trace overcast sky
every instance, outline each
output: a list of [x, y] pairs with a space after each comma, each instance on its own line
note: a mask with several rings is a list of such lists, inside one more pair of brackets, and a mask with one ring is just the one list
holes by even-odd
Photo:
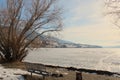
[[[105, 11], [104, 0], [59, 0], [59, 3], [60, 5], [63, 9], [63, 19], [64, 27], [62, 32], [61, 33], [61, 37], [59, 37], [59, 38], [70, 41], [77, 43], [91, 44], [105, 46], [116, 46], [120, 45], [120, 29], [114, 25], [113, 24], [111, 19], [110, 16], [105, 16]], [[5, 5], [1, 2], [5, 0], [0, 0], [1, 5]]]
[[61, 0], [60, 3], [64, 9], [63, 15], [64, 30], [61, 32], [62, 36], [63, 39], [78, 43], [92, 44], [104, 46], [116, 46], [120, 45], [120, 29], [113, 24], [111, 16], [106, 16], [104, 15], [106, 10], [105, 9], [104, 0]]

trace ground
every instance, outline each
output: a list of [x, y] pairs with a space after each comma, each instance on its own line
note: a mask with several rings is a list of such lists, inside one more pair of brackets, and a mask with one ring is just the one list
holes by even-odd
[[[26, 71], [24, 63], [15, 62], [17, 63], [12, 63], [8, 64], [10, 63], [5, 64], [1, 64], [0, 67], [0, 80], [42, 80], [42, 76], [33, 74], [33, 77], [31, 77], [29, 72]], [[62, 74], [63, 75], [62, 77], [58, 77], [52, 76], [53, 77], [49, 76], [51, 77], [46, 77], [45, 80], [76, 80], [76, 71], [70, 71], [64, 68], [59, 68], [47, 67], [47, 71], [50, 72], [58, 74]], [[95, 74], [87, 73], [82, 72], [82, 76], [83, 80], [120, 80], [120, 78], [112, 76], [100, 75]]]

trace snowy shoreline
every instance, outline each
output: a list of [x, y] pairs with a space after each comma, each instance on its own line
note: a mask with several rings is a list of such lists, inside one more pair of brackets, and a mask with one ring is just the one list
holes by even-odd
[[103, 70], [98, 70], [90, 69], [82, 68], [70, 67], [66, 67], [58, 66], [50, 65], [42, 64], [46, 66], [46, 67], [57, 68], [63, 68], [69, 70], [82, 72], [95, 74], [100, 75], [104, 75], [116, 77], [120, 77], [120, 73], [107, 71]]
[[24, 74], [28, 74], [28, 72], [26, 71], [24, 71], [20, 69], [14, 69], [4, 68], [1, 64], [0, 66], [0, 80], [25, 80], [23, 76], [21, 75]]
[[[66, 67], [62, 66], [50, 65], [41, 63], [37, 63], [37, 64], [41, 64], [47, 66], [45, 67], [56, 68], [61, 68], [65, 69], [69, 71], [71, 71], [69, 70], [73, 71], [77, 72], [75, 71], [79, 72], [83, 72], [92, 74], [101, 75], [111, 76], [115, 77], [119, 77], [120, 79], [120, 73], [116, 72], [113, 72], [104, 70], [100, 70], [90, 69], [84, 68], [70, 67], [71, 66]], [[33, 62], [32, 64], [34, 64]]]

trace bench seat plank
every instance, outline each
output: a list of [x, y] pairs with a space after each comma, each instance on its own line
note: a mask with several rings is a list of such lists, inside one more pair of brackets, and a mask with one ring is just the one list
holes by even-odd
[[41, 64], [31, 63], [25, 62], [26, 68], [28, 72], [31, 72], [31, 77], [33, 72], [34, 73], [39, 74], [43, 76], [44, 79], [46, 77], [44, 76], [49, 76], [49, 72], [46, 71], [46, 66]]

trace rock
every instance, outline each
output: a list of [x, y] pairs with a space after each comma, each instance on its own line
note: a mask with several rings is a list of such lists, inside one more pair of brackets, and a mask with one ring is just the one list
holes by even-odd
[[60, 74], [59, 77], [63, 77], [63, 74]]
[[3, 80], [3, 77], [0, 77], [0, 80]]
[[60, 74], [54, 73], [50, 76], [55, 77], [63, 77], [63, 74]]

